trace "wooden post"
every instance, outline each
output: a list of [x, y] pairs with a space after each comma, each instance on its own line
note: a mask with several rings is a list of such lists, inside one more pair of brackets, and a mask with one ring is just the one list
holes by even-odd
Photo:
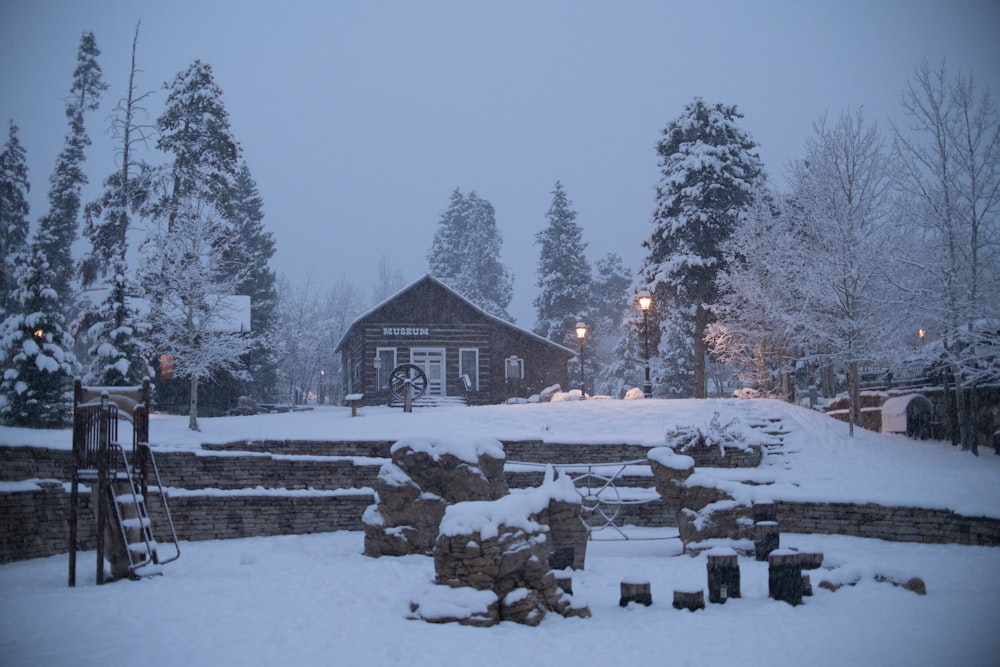
[[762, 521], [754, 524], [754, 543], [756, 560], [761, 562], [766, 561], [771, 553], [780, 547], [780, 535], [777, 521]]
[[676, 609], [687, 609], [692, 612], [701, 609], [705, 609], [704, 593], [703, 589], [681, 590], [675, 589], [673, 593], [673, 607]]
[[351, 414], [352, 418], [357, 416], [358, 403], [364, 398], [364, 393], [353, 393], [344, 397], [344, 401], [345, 400], [350, 403], [352, 413]]
[[98, 416], [97, 469], [97, 486], [96, 491], [92, 493], [92, 498], [96, 505], [97, 510], [96, 541], [96, 583], [101, 586], [104, 582], [105, 532], [107, 520], [109, 485], [109, 468], [110, 416], [107, 392], [101, 395], [100, 411]]
[[80, 379], [74, 379], [74, 398], [73, 449], [73, 474], [71, 488], [69, 527], [69, 545], [68, 586], [75, 587], [76, 581], [76, 560], [78, 521], [79, 483], [78, 472], [81, 465], [81, 450], [85, 449], [86, 432], [83, 426], [82, 416], [78, 414], [78, 407], [82, 393], [82, 384]]
[[766, 500], [754, 502], [752, 508], [753, 521], [756, 523], [761, 522], [776, 522], [777, 518], [775, 505], [772, 501]]
[[769, 568], [769, 596], [776, 600], [784, 601], [794, 606], [802, 603], [803, 589], [803, 579], [801, 571], [801, 566], [798, 553], [790, 550], [776, 550], [768, 556]]
[[724, 603], [730, 598], [741, 598], [741, 588], [740, 573], [737, 553], [732, 548], [715, 548], [708, 553], [707, 569], [709, 597], [709, 603]]
[[626, 579], [621, 581], [620, 588], [621, 592], [619, 605], [625, 608], [629, 602], [634, 602], [648, 606], [652, 605], [652, 600], [650, 582], [645, 579]]

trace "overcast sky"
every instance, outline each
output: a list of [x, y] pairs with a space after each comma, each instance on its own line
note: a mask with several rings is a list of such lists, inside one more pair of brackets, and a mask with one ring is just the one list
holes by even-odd
[[695, 96], [737, 106], [770, 174], [780, 184], [820, 115], [863, 106], [867, 118], [888, 129], [888, 118], [901, 119], [899, 99], [915, 68], [923, 59], [974, 74], [980, 84], [1000, 96], [1000, 2], [993, 0], [684, 1], [360, 1], [284, 2], [0, 0], [0, 120], [14, 119], [29, 159], [33, 222], [46, 211], [47, 181], [67, 130], [63, 108], [82, 31], [94, 31], [108, 88], [101, 109], [86, 118], [94, 144], [88, 152], [89, 198], [113, 166], [114, 154], [105, 133], [111, 108], [126, 90], [133, 27], [141, 19], [138, 54], [140, 90], [156, 91], [148, 109], [155, 119], [165, 98], [161, 85], [198, 58], [212, 65], [236, 134], [265, 203], [266, 221], [278, 244], [272, 267], [296, 283], [312, 278], [330, 284], [344, 275], [367, 293], [383, 253], [409, 282], [427, 273], [426, 255], [437, 223], [454, 189], [473, 190], [493, 204], [504, 241], [502, 260], [515, 274], [513, 314], [524, 328], [533, 326], [537, 252], [533, 237], [544, 225], [554, 183], [560, 179], [578, 214], [591, 261], [616, 251], [633, 270], [641, 265], [658, 173], [655, 146], [663, 129]]

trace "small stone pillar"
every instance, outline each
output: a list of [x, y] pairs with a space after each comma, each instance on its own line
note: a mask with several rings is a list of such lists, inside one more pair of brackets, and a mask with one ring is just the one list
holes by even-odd
[[799, 553], [791, 550], [777, 550], [770, 553], [768, 557], [769, 569], [769, 596], [774, 599], [787, 602], [794, 606], [802, 603], [804, 581], [802, 575]]
[[630, 602], [634, 602], [648, 606], [652, 605], [651, 587], [648, 579], [636, 578], [629, 578], [621, 580], [620, 589], [620, 607], [626, 607]]
[[757, 561], [766, 561], [771, 553], [780, 547], [780, 533], [777, 521], [761, 521], [754, 524], [754, 539], [755, 557]]
[[710, 603], [724, 603], [730, 598], [741, 598], [741, 591], [740, 572], [737, 553], [732, 548], [715, 548], [708, 553], [707, 568], [709, 599]]
[[686, 590], [680, 589], [675, 589], [673, 593], [673, 607], [676, 609], [687, 609], [692, 612], [701, 609], [705, 609], [704, 593], [703, 589], [690, 589]]

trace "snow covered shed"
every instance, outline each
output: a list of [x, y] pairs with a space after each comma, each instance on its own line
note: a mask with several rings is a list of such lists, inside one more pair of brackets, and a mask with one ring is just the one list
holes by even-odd
[[430, 275], [426, 275], [357, 318], [348, 329], [334, 350], [342, 356], [345, 394], [364, 393], [363, 405], [388, 404], [390, 396], [387, 387], [390, 372], [400, 364], [408, 363], [418, 365], [427, 376], [427, 389], [424, 396], [432, 401], [467, 400], [471, 404], [497, 404], [511, 397], [526, 397], [556, 383], [567, 389], [567, 361], [575, 355], [574, 351], [489, 314]]

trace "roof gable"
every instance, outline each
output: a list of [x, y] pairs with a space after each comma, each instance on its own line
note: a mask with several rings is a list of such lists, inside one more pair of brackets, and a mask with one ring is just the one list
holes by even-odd
[[503, 327], [551, 346], [570, 356], [576, 355], [574, 351], [506, 321], [487, 312], [439, 280], [428, 274], [376, 305], [355, 319], [336, 346], [335, 351], [340, 351], [351, 334], [358, 326], [367, 321], [400, 322], [454, 322], [457, 313], [462, 320], [476, 318], [495, 326]]

